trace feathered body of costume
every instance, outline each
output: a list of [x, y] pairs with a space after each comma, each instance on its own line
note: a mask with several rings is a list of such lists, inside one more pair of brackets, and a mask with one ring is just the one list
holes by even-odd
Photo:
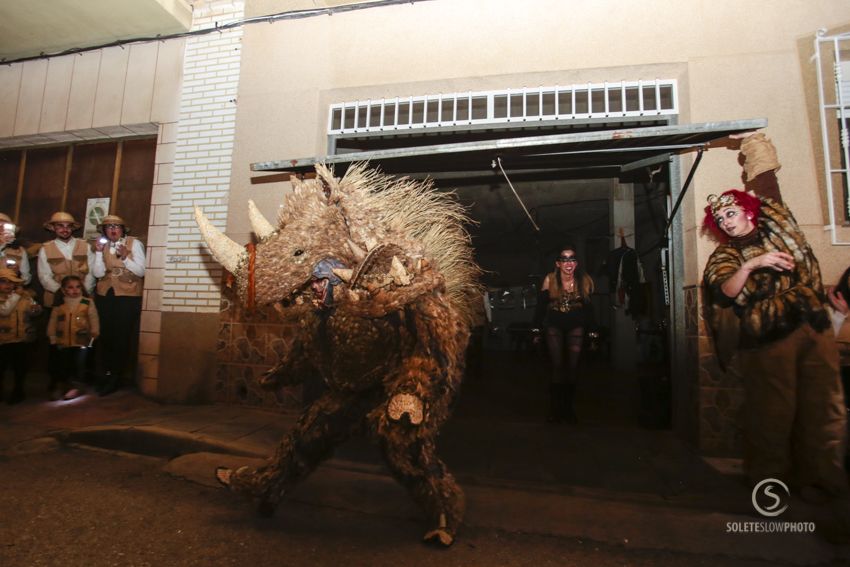
[[325, 393], [306, 408], [295, 427], [265, 466], [256, 469], [243, 467], [219, 477], [234, 490], [259, 498], [261, 512], [273, 512], [284, 494], [332, 452], [333, 447], [356, 433], [375, 436], [393, 476], [406, 486], [432, 523], [424, 539], [450, 546], [465, 509], [463, 493], [434, 450], [438, 430], [446, 420], [461, 381], [474, 301], [480, 300], [479, 271], [473, 261], [464, 210], [450, 195], [436, 191], [430, 183], [395, 179], [354, 165], [342, 179], [334, 178], [330, 170], [319, 166], [314, 180], [294, 181], [294, 191], [285, 197], [277, 227], [266, 221], [249, 201], [249, 212], [260, 243], [245, 250], [216, 231], [198, 210], [195, 216], [216, 259], [235, 275], [243, 301], [274, 305], [283, 319], [298, 324], [292, 348], [261, 380], [269, 388], [301, 383], [307, 376], [318, 374], [327, 386]]

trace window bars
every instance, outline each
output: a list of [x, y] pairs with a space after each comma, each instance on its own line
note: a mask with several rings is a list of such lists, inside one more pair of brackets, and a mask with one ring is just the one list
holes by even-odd
[[[850, 33], [827, 36], [824, 30], [819, 30], [815, 42], [815, 62], [818, 79], [818, 88], [825, 177], [828, 200], [830, 225], [833, 245], [850, 245], [850, 241], [838, 241], [836, 224], [850, 220], [850, 186], [848, 182], [848, 173], [850, 137], [848, 133], [850, 126]], [[844, 219], [836, 219], [836, 194], [840, 190]], [[831, 77], [827, 76], [826, 70], [831, 70]]]
[[332, 104], [329, 109], [328, 135], [338, 135], [494, 124], [630, 117], [673, 115], [678, 114], [677, 80], [657, 80], [609, 83], [593, 83], [560, 86], [481, 91], [354, 101]]

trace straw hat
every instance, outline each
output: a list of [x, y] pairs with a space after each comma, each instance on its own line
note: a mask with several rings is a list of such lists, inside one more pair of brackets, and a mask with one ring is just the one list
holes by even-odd
[[81, 226], [70, 213], [60, 211], [54, 213], [48, 221], [43, 224], [44, 228], [51, 231], [54, 231], [53, 223], [70, 223], [73, 230], [79, 229]]
[[15, 283], [19, 283], [23, 282], [23, 279], [19, 277], [15, 271], [9, 268], [0, 268], [0, 279], [4, 279]]
[[102, 232], [105, 225], [113, 224], [122, 226], [126, 235], [130, 230], [126, 224], [123, 218], [117, 215], [110, 214], [102, 218], [100, 225], [99, 223], [96, 228], [98, 232]]

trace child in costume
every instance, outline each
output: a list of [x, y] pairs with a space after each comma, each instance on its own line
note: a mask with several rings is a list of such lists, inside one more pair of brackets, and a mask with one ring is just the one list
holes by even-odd
[[[61, 284], [62, 304], [53, 308], [47, 330], [48, 337], [51, 344], [59, 348], [59, 364], [50, 380], [53, 386], [70, 384], [70, 388], [63, 388], [62, 399], [69, 400], [82, 394], [85, 386], [86, 378], [86, 363], [93, 342], [99, 334], [99, 321], [95, 304], [85, 295], [82, 278], [73, 275], [62, 278]], [[54, 392], [53, 399], [58, 399], [58, 395]]]
[[10, 405], [24, 401], [24, 384], [27, 368], [26, 344], [34, 339], [34, 332], [30, 321], [41, 313], [41, 307], [18, 286], [24, 282], [12, 268], [0, 268], [0, 400], [3, 399], [2, 383], [7, 367], [11, 367], [14, 378], [14, 386], [7, 401]]

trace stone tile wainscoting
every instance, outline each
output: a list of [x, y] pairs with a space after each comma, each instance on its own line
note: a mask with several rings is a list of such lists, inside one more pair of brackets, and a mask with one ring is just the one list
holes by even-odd
[[284, 352], [293, 345], [294, 325], [281, 323], [279, 315], [272, 307], [259, 307], [250, 311], [238, 301], [234, 290], [223, 283], [217, 347], [217, 371], [214, 388], [215, 401], [226, 403], [285, 409], [296, 409], [302, 405], [302, 386], [285, 387], [275, 393], [260, 388], [258, 381], [259, 376], [279, 361]]
[[738, 369], [736, 356], [725, 371], [721, 368], [715, 353], [713, 341], [704, 318], [704, 300], [701, 286], [692, 286], [685, 289], [687, 343], [688, 347], [689, 374], [694, 380], [698, 420], [698, 446], [701, 453], [710, 456], [735, 457], [742, 455], [743, 443], [741, 427], [741, 416], [744, 398], [743, 379]]

